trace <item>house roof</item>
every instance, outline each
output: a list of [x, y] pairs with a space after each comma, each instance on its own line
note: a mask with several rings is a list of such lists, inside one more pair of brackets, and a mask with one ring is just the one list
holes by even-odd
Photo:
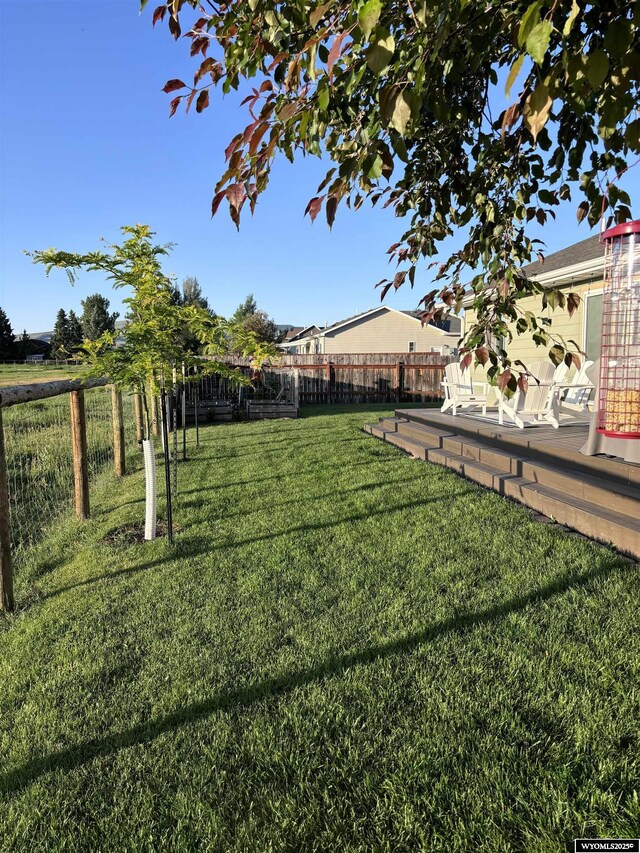
[[[342, 327], [384, 310], [393, 312], [405, 315], [421, 323], [421, 312], [404, 310], [397, 309], [387, 305], [382, 305], [364, 312], [357, 314], [326, 327], [321, 330], [318, 336], [323, 336], [337, 330]], [[432, 323], [428, 324], [446, 334], [452, 334], [450, 331], [450, 323], [448, 320], [440, 324]]]
[[[570, 246], [546, 256], [543, 262], [536, 261], [523, 267], [522, 271], [527, 278], [536, 279], [539, 284], [549, 287], [560, 285], [567, 285], [577, 282], [597, 279], [603, 274], [604, 252], [604, 245], [600, 240], [600, 235], [594, 235]], [[463, 299], [462, 305], [466, 308], [472, 304], [476, 295], [470, 290]]]
[[556, 271], [571, 266], [604, 257], [604, 244], [600, 239], [600, 235], [593, 235], [568, 247], [553, 253], [545, 257], [543, 262], [537, 261], [523, 267], [523, 271], [527, 277], [531, 278]]

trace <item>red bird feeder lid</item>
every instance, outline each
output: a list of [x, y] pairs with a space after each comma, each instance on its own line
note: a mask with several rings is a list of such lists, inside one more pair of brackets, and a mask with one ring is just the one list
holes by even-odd
[[601, 237], [602, 240], [610, 240], [616, 237], [628, 235], [634, 233], [640, 233], [640, 220], [634, 220], [617, 225], [604, 232]]

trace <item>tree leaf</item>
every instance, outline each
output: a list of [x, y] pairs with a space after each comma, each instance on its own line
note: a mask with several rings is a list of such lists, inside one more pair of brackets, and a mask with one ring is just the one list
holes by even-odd
[[529, 34], [539, 21], [540, 13], [542, 6], [542, 0], [536, 0], [536, 2], [532, 3], [527, 9], [522, 18], [518, 32], [518, 43], [521, 47], [525, 46]]
[[360, 8], [358, 15], [359, 26], [363, 33], [365, 39], [368, 39], [373, 29], [376, 25], [379, 19], [382, 8], [382, 4], [381, 0], [369, 0]]
[[544, 83], [540, 83], [533, 92], [526, 98], [524, 109], [524, 123], [531, 133], [535, 141], [538, 135], [547, 122], [552, 104], [548, 86]]
[[505, 94], [508, 99], [511, 89], [519, 74], [523, 64], [525, 56], [523, 52], [513, 63], [509, 72], [505, 86]]
[[605, 80], [609, 72], [610, 64], [606, 52], [602, 49], [598, 49], [588, 56], [584, 71], [593, 90], [598, 89]]
[[586, 217], [589, 211], [590, 207], [589, 203], [586, 201], [582, 201], [579, 205], [576, 212], [577, 219], [579, 223]]
[[551, 22], [547, 20], [543, 20], [536, 25], [530, 32], [526, 40], [526, 48], [528, 53], [537, 65], [542, 65], [548, 48], [553, 27]]
[[393, 102], [393, 106], [390, 121], [390, 126], [397, 130], [400, 134], [404, 136], [408, 124], [412, 115], [412, 109], [409, 96], [406, 90], [397, 93]]
[[550, 348], [549, 352], [549, 356], [554, 365], [560, 365], [564, 358], [565, 350], [561, 345], [557, 344]]
[[375, 31], [374, 38], [365, 52], [368, 67], [378, 76], [388, 65], [395, 51], [395, 41], [393, 36], [386, 28], [378, 27]]
[[482, 366], [486, 365], [489, 360], [489, 354], [487, 346], [481, 346], [475, 349], [475, 355], [478, 361]]
[[187, 88], [187, 84], [179, 79], [170, 79], [165, 85], [162, 90], [166, 93], [172, 92], [182, 88]]
[[576, 0], [572, 0], [572, 7], [569, 16], [566, 21], [563, 30], [563, 36], [567, 37], [570, 33], [574, 23], [577, 16], [580, 12], [580, 8]]
[[196, 112], [200, 113], [209, 106], [209, 93], [208, 89], [203, 89], [199, 94], [196, 103]]
[[317, 216], [322, 206], [322, 203], [325, 197], [324, 195], [312, 198], [309, 202], [305, 210], [305, 215], [309, 215], [311, 222], [313, 222]]
[[326, 217], [330, 230], [334, 222], [337, 208], [338, 204], [338, 199], [334, 196], [329, 196], [326, 203]]

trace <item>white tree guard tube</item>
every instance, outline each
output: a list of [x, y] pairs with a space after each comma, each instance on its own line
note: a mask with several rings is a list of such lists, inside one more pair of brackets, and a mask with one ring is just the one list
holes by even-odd
[[145, 476], [146, 495], [145, 516], [145, 540], [152, 540], [156, 538], [157, 489], [156, 482], [155, 452], [152, 440], [144, 440], [142, 443], [143, 447]]

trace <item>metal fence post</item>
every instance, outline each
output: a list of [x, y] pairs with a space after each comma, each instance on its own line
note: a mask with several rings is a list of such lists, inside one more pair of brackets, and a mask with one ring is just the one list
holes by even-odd
[[6, 463], [4, 443], [4, 434], [2, 422], [2, 410], [0, 407], [0, 611], [13, 612], [15, 605], [13, 587], [13, 571], [11, 549], [11, 537], [8, 490], [6, 472]]
[[73, 456], [73, 463], [75, 494], [75, 504], [76, 514], [79, 519], [85, 519], [89, 517], [89, 494], [88, 471], [86, 425], [86, 418], [84, 400], [84, 392], [80, 390], [70, 391], [71, 429]]

